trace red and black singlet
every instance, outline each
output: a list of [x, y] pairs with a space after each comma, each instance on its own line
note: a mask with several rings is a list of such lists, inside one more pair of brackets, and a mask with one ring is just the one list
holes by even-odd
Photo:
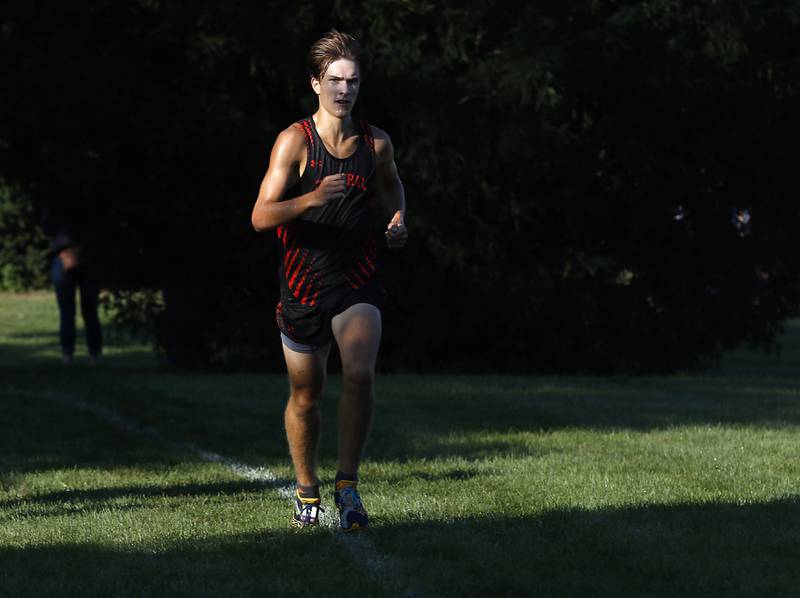
[[327, 151], [317, 131], [312, 116], [294, 123], [305, 135], [307, 154], [307, 163], [294, 195], [289, 195], [286, 199], [313, 191], [324, 177], [333, 174], [345, 174], [346, 189], [344, 197], [320, 207], [309, 209], [296, 219], [278, 228], [277, 233], [281, 254], [280, 279], [282, 308], [291, 303], [313, 308], [342, 291], [348, 292], [364, 287], [376, 278], [378, 269], [376, 244], [370, 233], [369, 202], [376, 164], [374, 141], [370, 127], [366, 122], [354, 119], [359, 136], [355, 151], [348, 158], [338, 159]]

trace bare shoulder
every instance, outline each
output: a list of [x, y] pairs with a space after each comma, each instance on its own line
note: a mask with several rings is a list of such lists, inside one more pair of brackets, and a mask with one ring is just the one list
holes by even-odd
[[372, 131], [373, 136], [375, 140], [390, 141], [389, 135], [383, 130], [371, 123], [369, 125]]
[[295, 123], [280, 132], [273, 146], [273, 152], [279, 155], [291, 156], [296, 158], [302, 154], [305, 150], [305, 135], [300, 126]]
[[393, 161], [394, 157], [394, 150], [392, 142], [389, 135], [383, 130], [373, 125], [370, 125], [375, 143], [375, 151], [379, 163]]

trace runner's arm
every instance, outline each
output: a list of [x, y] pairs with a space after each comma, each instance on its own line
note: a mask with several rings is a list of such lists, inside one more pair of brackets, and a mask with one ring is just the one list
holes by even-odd
[[391, 140], [387, 134], [379, 129], [373, 127], [375, 136], [376, 166], [376, 191], [380, 202], [390, 217], [386, 233], [387, 243], [390, 248], [401, 248], [405, 245], [408, 235], [405, 222], [406, 210], [405, 192], [394, 159], [394, 152]]
[[304, 135], [292, 126], [280, 133], [272, 149], [269, 166], [263, 179], [251, 216], [251, 225], [258, 232], [270, 230], [294, 220], [310, 208], [322, 206], [344, 194], [344, 178], [340, 175], [327, 176], [313, 191], [289, 200], [283, 200], [286, 191], [299, 180], [301, 161], [306, 154]]

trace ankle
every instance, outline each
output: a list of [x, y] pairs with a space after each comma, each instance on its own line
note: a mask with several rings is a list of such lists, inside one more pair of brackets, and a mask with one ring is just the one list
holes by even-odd
[[319, 499], [320, 495], [319, 484], [306, 485], [302, 485], [298, 483], [296, 486], [296, 491], [299, 498], [304, 499]]
[[351, 486], [352, 487], [357, 487], [358, 483], [358, 473], [350, 473], [339, 471], [338, 470], [335, 479], [335, 489], [340, 490], [345, 487]]

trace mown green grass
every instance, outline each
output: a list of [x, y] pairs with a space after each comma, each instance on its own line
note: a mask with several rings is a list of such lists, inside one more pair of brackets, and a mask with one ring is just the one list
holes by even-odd
[[[287, 387], [284, 375], [160, 373], [148, 347], [112, 337], [103, 364], [90, 369], [83, 352], [69, 368], [58, 363], [55, 302], [48, 294], [0, 295], [0, 595], [393, 595], [404, 593], [431, 596], [500, 595], [790, 595], [800, 586], [800, 462], [797, 457], [800, 409], [800, 327], [790, 324], [781, 359], [741, 351], [727, 356], [719, 370], [704, 375], [645, 378], [438, 376], [380, 376], [376, 422], [362, 471], [363, 495], [374, 522], [363, 559], [358, 556], [362, 546], [327, 529], [299, 532], [288, 528], [289, 505], [273, 486], [244, 480], [223, 464], [210, 463], [179, 445], [186, 442], [274, 472], [281, 483], [291, 478], [281, 422]], [[326, 398], [320, 473], [328, 493], [335, 473], [335, 404], [341, 382], [333, 375]], [[159, 436], [119, 430], [100, 417], [69, 403], [76, 400], [115, 411], [145, 429], [158, 429]]]

